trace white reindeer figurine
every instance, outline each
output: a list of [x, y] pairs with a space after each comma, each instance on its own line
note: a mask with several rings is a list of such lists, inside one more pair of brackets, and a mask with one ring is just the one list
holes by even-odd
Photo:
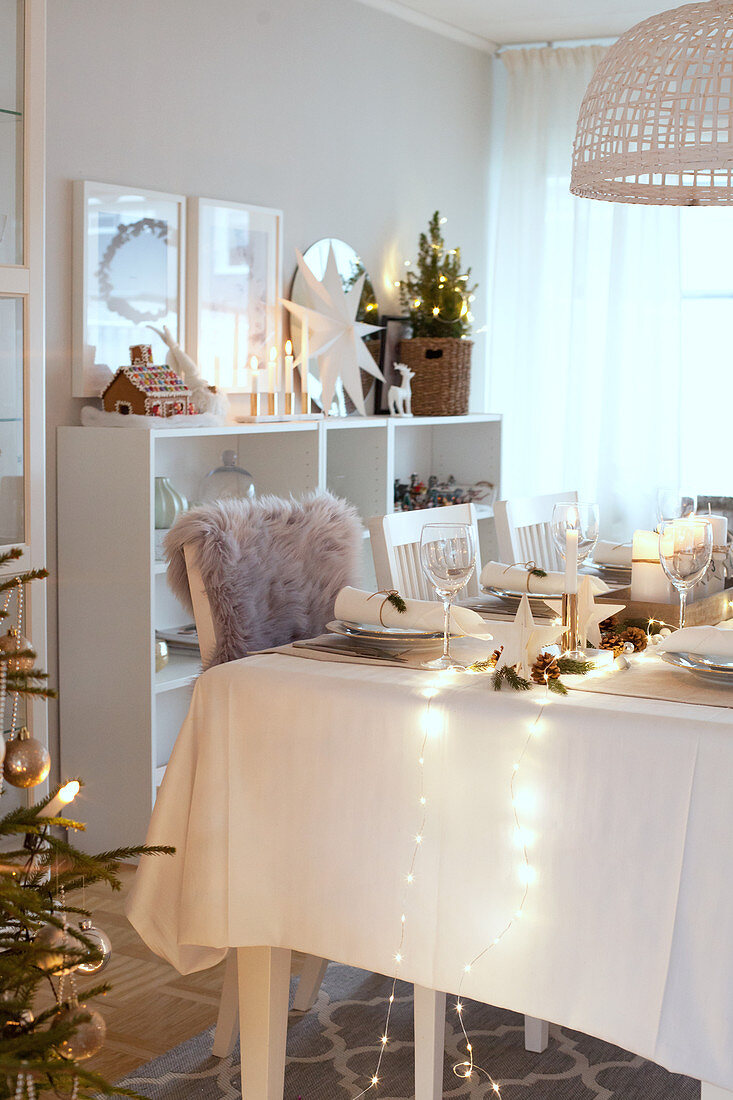
[[411, 409], [411, 380], [415, 375], [405, 363], [395, 363], [393, 367], [401, 373], [402, 379], [400, 386], [394, 385], [390, 386], [388, 393], [388, 405], [391, 416], [409, 417], [413, 415]]

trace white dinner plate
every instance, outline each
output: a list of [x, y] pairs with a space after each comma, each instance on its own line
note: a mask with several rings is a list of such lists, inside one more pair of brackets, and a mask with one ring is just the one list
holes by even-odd
[[394, 643], [424, 643], [437, 641], [442, 639], [443, 635], [442, 631], [419, 631], [398, 627], [390, 627], [339, 620], [334, 620], [327, 624], [326, 629], [330, 632], [364, 640]]
[[612, 565], [601, 563], [596, 563], [589, 559], [581, 566], [579, 571], [598, 578], [610, 584], [628, 585], [631, 581], [631, 567]]
[[540, 594], [532, 592], [520, 591], [500, 588], [492, 586], [482, 586], [482, 591], [488, 594], [495, 595], [505, 599], [514, 600], [519, 601], [523, 595], [528, 595], [530, 601], [537, 600], [543, 601], [549, 599], [559, 599], [563, 596], [561, 592], [556, 593]]
[[689, 672], [701, 679], [723, 686], [733, 686], [733, 659], [720, 655], [703, 655], [686, 652], [665, 652], [660, 655], [665, 662]]

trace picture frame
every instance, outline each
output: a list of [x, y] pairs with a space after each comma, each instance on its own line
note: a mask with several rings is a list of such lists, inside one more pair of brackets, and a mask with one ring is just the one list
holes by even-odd
[[98, 398], [119, 367], [129, 363], [129, 346], [136, 344], [151, 344], [154, 362], [164, 363], [168, 349], [162, 339], [147, 326], [167, 327], [176, 341], [183, 342], [185, 326], [186, 197], [180, 195], [128, 186], [90, 181], [75, 181], [73, 189], [73, 255], [72, 396]]
[[398, 347], [401, 340], [410, 338], [412, 334], [412, 326], [409, 316], [382, 315], [378, 323], [382, 326], [379, 366], [385, 382], [377, 382], [377, 387], [375, 395], [375, 413], [383, 415], [389, 415], [388, 396], [390, 385], [400, 384], [401, 378], [394, 369], [394, 364], [398, 359]]
[[282, 258], [283, 214], [279, 209], [200, 197], [189, 200], [188, 219], [189, 248], [188, 281], [189, 299], [192, 304], [188, 314], [187, 349], [208, 381], [225, 391], [234, 392], [245, 388], [245, 371], [254, 355], [262, 366], [274, 346], [280, 358], [282, 329]]

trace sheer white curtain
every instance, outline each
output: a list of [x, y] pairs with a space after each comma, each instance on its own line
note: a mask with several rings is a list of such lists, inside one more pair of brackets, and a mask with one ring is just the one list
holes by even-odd
[[569, 191], [572, 144], [581, 97], [603, 52], [602, 47], [508, 50], [495, 63], [499, 129], [503, 131], [501, 171], [493, 199], [494, 223], [489, 334], [488, 408], [504, 414], [503, 495], [529, 495], [577, 487], [583, 498], [599, 501], [603, 533], [613, 537], [628, 536], [634, 527], [652, 525], [657, 487], [678, 484], [681, 403], [680, 342], [680, 239], [678, 210], [576, 199]]

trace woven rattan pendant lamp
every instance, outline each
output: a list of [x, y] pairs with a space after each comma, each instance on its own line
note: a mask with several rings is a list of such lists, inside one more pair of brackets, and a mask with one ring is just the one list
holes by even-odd
[[733, 1], [709, 0], [683, 6], [647, 19], [623, 34], [604, 56], [589, 85], [580, 109], [573, 159], [571, 192], [579, 196], [620, 202], [665, 205], [733, 204]]

